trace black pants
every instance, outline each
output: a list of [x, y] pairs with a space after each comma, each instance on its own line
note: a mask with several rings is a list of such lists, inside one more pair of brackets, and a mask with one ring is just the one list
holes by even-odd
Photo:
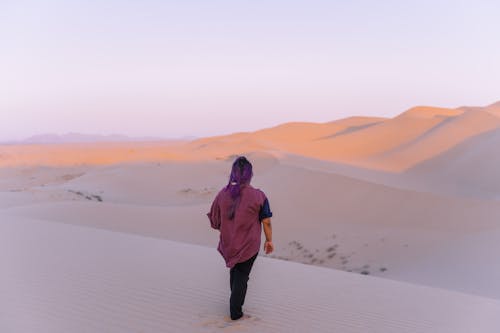
[[231, 319], [236, 320], [243, 316], [242, 308], [245, 299], [247, 288], [247, 283], [249, 279], [249, 275], [254, 262], [258, 254], [257, 252], [255, 255], [246, 261], [237, 264], [230, 269], [230, 286], [231, 290], [230, 303], [230, 309]]

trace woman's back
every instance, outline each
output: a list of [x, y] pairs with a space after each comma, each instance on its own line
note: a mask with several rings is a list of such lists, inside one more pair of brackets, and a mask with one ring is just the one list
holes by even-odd
[[213, 216], [214, 220], [218, 222], [220, 233], [220, 240], [218, 250], [224, 258], [228, 267], [232, 267], [235, 263], [246, 260], [259, 251], [261, 240], [261, 230], [260, 215], [267, 197], [261, 190], [254, 188], [250, 184], [242, 186], [240, 196], [236, 205], [233, 219], [230, 219], [229, 212], [234, 203], [230, 193], [226, 188], [221, 189], [214, 202], [219, 208], [212, 207], [211, 212], [218, 209], [218, 216]]

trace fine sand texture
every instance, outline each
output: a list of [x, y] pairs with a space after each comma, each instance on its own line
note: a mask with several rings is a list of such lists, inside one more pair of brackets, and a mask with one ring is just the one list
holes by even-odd
[[[254, 186], [262, 188], [269, 197], [274, 215], [275, 251], [271, 256], [279, 259], [338, 269], [344, 271], [401, 280], [491, 297], [500, 298], [500, 268], [493, 259], [476, 261], [478, 257], [489, 258], [491, 251], [484, 241], [478, 243], [461, 257], [462, 266], [455, 264], [453, 253], [461, 250], [461, 240], [475, 234], [484, 234], [490, 244], [499, 241], [500, 202], [466, 197], [453, 197], [393, 187], [341, 175], [288, 164], [283, 160], [266, 155], [249, 155], [255, 165]], [[78, 170], [81, 174], [77, 177], [63, 176], [73, 174], [66, 168], [54, 168], [28, 169], [21, 172], [21, 179], [30, 178], [33, 183], [22, 182], [19, 188], [12, 183], [19, 177], [12, 171], [4, 181], [3, 211], [15, 216], [88, 226], [207, 246], [215, 248], [218, 240], [218, 232], [211, 230], [205, 214], [217, 192], [226, 181], [231, 161], [215, 160], [204, 162], [187, 162], [124, 164]], [[466, 269], [471, 262], [475, 262], [474, 269]], [[413, 274], [405, 274], [410, 268]]]
[[[0, 231], [3, 269], [0, 279], [0, 332], [216, 332], [220, 331], [279, 332], [498, 332], [500, 290], [500, 265], [497, 259], [500, 241], [500, 102], [483, 107], [440, 108], [421, 106], [410, 109], [393, 118], [354, 117], [323, 123], [287, 123], [263, 130], [185, 141], [105, 142], [0, 145]], [[264, 190], [271, 204], [275, 251], [270, 255], [260, 254], [252, 277], [247, 309], [251, 317], [235, 324], [226, 319], [228, 294], [227, 270], [216, 248], [219, 234], [210, 227], [206, 214], [214, 197], [227, 183], [232, 162], [238, 154], [247, 156], [254, 165], [253, 186]]]
[[249, 290], [244, 306], [247, 318], [233, 322], [227, 318], [229, 289], [227, 271], [214, 249], [180, 243], [94, 229], [11, 217], [2, 213], [0, 225], [1, 260], [3, 269], [0, 278], [0, 331], [21, 333], [84, 332], [334, 332], [497, 332], [500, 328], [500, 301], [437, 289], [261, 257], [256, 260], [249, 285]]

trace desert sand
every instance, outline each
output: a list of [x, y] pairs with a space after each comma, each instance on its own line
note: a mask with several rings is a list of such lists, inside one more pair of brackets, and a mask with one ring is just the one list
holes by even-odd
[[[1, 331], [25, 332], [104, 331], [114, 332], [205, 331], [299, 332], [312, 327], [317, 332], [430, 332], [496, 332], [500, 327], [500, 268], [495, 257], [500, 243], [500, 159], [497, 148], [500, 144], [500, 116], [498, 103], [483, 107], [440, 108], [417, 106], [393, 118], [355, 117], [324, 123], [288, 123], [259, 131], [183, 141], [0, 145], [0, 224], [5, 265], [0, 287], [9, 296], [0, 301]], [[228, 293], [226, 268], [216, 249], [218, 237], [205, 216], [216, 193], [225, 185], [233, 158], [244, 154], [254, 163], [253, 185], [265, 191], [272, 205], [275, 253], [259, 256], [251, 281], [247, 311], [253, 317], [236, 325], [225, 320]], [[193, 268], [201, 264], [203, 273]]]
[[249, 284], [251, 290], [246, 299], [245, 306], [251, 317], [233, 322], [222, 314], [227, 311], [228, 285], [227, 273], [222, 269], [215, 269], [224, 264], [214, 249], [187, 244], [42, 221], [11, 217], [1, 214], [0, 237], [3, 250], [0, 255], [4, 271], [0, 278], [2, 308], [0, 326], [2, 332], [304, 332], [486, 332], [493, 332], [500, 327], [500, 301], [432, 288], [266, 258], [260, 258], [256, 261]]

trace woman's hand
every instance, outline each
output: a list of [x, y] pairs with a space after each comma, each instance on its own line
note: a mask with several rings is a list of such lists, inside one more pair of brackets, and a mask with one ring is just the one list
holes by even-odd
[[271, 218], [266, 218], [262, 220], [263, 230], [264, 228], [265, 238], [266, 240], [264, 244], [264, 250], [266, 254], [273, 252], [274, 248], [274, 246], [271, 240], [272, 240], [272, 235]]
[[268, 254], [272, 252], [273, 252], [274, 248], [274, 246], [272, 242], [273, 241], [265, 241], [264, 246], [264, 250], [266, 254]]

